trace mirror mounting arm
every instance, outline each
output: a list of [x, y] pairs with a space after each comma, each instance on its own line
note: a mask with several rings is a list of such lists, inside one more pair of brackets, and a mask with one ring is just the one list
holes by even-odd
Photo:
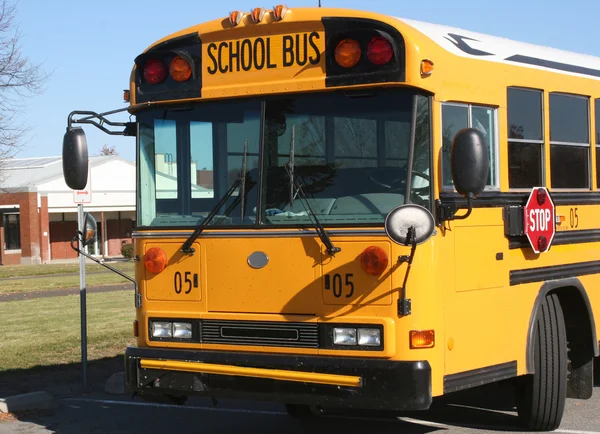
[[456, 213], [461, 207], [453, 204], [442, 204], [440, 200], [436, 200], [437, 206], [438, 224], [443, 221], [455, 220], [459, 220], [468, 218], [472, 211], [472, 202], [475, 197], [473, 193], [469, 193], [466, 197], [467, 201], [467, 211], [465, 214], [457, 216]]
[[83, 237], [83, 233], [78, 229], [76, 234], [71, 241], [71, 245], [72, 249], [76, 251], [80, 254], [106, 268], [118, 274], [133, 283], [134, 287], [135, 301], [135, 307], [140, 309], [142, 300], [141, 295], [138, 291], [137, 281], [119, 270], [104, 263], [95, 258], [79, 248], [80, 241]]
[[411, 248], [410, 255], [398, 256], [398, 264], [406, 263], [408, 264], [398, 302], [398, 316], [406, 316], [411, 315], [411, 299], [406, 299], [406, 286], [414, 257], [417, 245], [414, 226], [410, 226], [408, 229], [407, 239], [411, 244]]
[[472, 211], [472, 201], [475, 197], [473, 193], [468, 193], [466, 197], [467, 199], [467, 212], [463, 215], [458, 216], [454, 215], [453, 217], [456, 221], [457, 220], [465, 219], [469, 217]]

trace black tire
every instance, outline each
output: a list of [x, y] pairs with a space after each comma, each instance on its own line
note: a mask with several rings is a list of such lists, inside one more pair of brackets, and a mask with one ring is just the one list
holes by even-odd
[[527, 375], [517, 380], [516, 399], [518, 415], [520, 423], [525, 429], [535, 431], [549, 431], [557, 429], [560, 425], [563, 416], [566, 397], [567, 375], [567, 348], [566, 331], [563, 313], [557, 294], [552, 294], [545, 297], [538, 315], [534, 338], [534, 360], [535, 374]]
[[293, 404], [287, 404], [286, 402], [285, 407], [287, 412], [290, 417], [297, 418], [305, 418], [313, 416], [313, 414], [309, 405]]

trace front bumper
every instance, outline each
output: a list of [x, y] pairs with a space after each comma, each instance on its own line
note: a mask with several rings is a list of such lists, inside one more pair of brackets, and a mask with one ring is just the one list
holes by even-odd
[[144, 396], [172, 395], [176, 396], [199, 395], [216, 397], [255, 399], [277, 402], [351, 408], [408, 411], [429, 409], [432, 400], [430, 364], [426, 361], [407, 362], [359, 358], [288, 355], [276, 354], [164, 349], [128, 347], [125, 356], [127, 388]]

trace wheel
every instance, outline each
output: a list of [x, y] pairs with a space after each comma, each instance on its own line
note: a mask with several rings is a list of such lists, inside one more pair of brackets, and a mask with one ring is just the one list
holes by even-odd
[[313, 414], [309, 405], [293, 404], [287, 404], [286, 402], [285, 407], [288, 415], [294, 418], [302, 418], [311, 417]]
[[563, 313], [557, 295], [553, 294], [545, 297], [538, 315], [534, 337], [534, 361], [535, 373], [517, 379], [516, 398], [518, 416], [521, 424], [526, 429], [536, 431], [548, 431], [557, 429], [560, 425], [564, 411], [566, 397], [567, 375], [567, 350], [566, 331]]

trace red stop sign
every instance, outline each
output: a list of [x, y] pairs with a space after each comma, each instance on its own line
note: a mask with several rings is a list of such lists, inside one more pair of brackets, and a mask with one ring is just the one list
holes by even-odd
[[556, 231], [555, 226], [555, 207], [548, 191], [545, 187], [534, 187], [524, 208], [524, 232], [527, 237], [534, 252], [539, 254], [548, 251], [550, 247]]

